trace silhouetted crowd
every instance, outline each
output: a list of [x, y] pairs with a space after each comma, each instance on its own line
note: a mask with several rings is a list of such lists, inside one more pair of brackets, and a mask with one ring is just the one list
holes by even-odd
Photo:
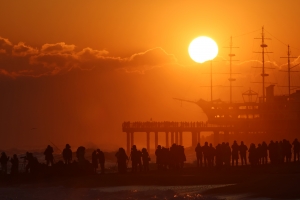
[[[31, 152], [26, 152], [25, 156], [19, 158], [23, 160], [23, 165], [25, 173], [35, 174], [40, 173], [49, 172], [49, 168], [50, 169], [57, 172], [84, 173], [89, 173], [96, 172], [99, 163], [101, 169], [101, 173], [105, 173], [105, 157], [103, 152], [99, 149], [93, 151], [92, 156], [92, 163], [85, 158], [85, 153], [86, 149], [82, 146], [78, 147], [76, 153], [77, 160], [73, 160], [73, 153], [69, 144], [67, 144], [62, 153], [63, 161], [59, 160], [56, 164], [54, 161], [54, 157], [53, 155], [54, 151], [52, 146], [48, 145], [44, 152], [45, 159], [46, 163], [40, 163], [37, 158]], [[18, 156], [15, 153], [12, 158], [8, 157], [5, 152], [2, 152], [0, 157], [1, 169], [2, 174], [7, 174], [7, 167], [9, 160], [11, 163], [11, 167], [10, 174], [15, 175], [19, 173], [19, 167], [20, 165]]]
[[[250, 144], [249, 149], [242, 140], [239, 145], [235, 140], [232, 145], [224, 142], [215, 146], [206, 142], [202, 147], [199, 142], [195, 148], [197, 167], [225, 167], [243, 165], [248, 163], [252, 166], [269, 164], [280, 164], [300, 161], [300, 142], [296, 139], [291, 143], [286, 139], [275, 142], [271, 140], [269, 144], [263, 142], [256, 145], [254, 143]], [[86, 149], [82, 146], [78, 147], [75, 153], [77, 160], [73, 160], [73, 153], [69, 144], [66, 145], [62, 153], [63, 161], [54, 162], [53, 149], [49, 144], [44, 152], [45, 159], [46, 163], [40, 163], [33, 153], [26, 152], [25, 156], [20, 157], [23, 161], [25, 173], [35, 173], [49, 171], [50, 168], [60, 172], [68, 172], [72, 171], [79, 172], [96, 173], [99, 165], [102, 173], [105, 173], [105, 154], [99, 149], [93, 151], [91, 157], [91, 162], [85, 158], [85, 153]], [[140, 172], [145, 172], [149, 171], [149, 164], [151, 159], [146, 148], [142, 148], [142, 150], [138, 150], [134, 144], [128, 157], [124, 149], [120, 147], [115, 155], [117, 160], [117, 168], [119, 173], [126, 173], [128, 168], [128, 162], [131, 161], [131, 170], [133, 173]], [[183, 168], [186, 160], [184, 146], [173, 144], [169, 149], [158, 145], [155, 152], [157, 169], [160, 171], [171, 169], [179, 170]], [[19, 160], [16, 154], [11, 158], [3, 151], [0, 158], [1, 170], [2, 174], [7, 174], [7, 164], [11, 161], [11, 175], [16, 175], [19, 171]]]
[[118, 167], [118, 172], [122, 173], [126, 173], [127, 171], [127, 169], [128, 161], [131, 160], [132, 172], [150, 171], [149, 170], [149, 164], [150, 160], [151, 160], [148, 152], [146, 148], [143, 148], [141, 151], [136, 148], [136, 145], [132, 145], [130, 156], [129, 159], [124, 149], [123, 148], [119, 148], [119, 150], [116, 154]]
[[288, 140], [284, 140], [275, 142], [271, 140], [269, 144], [265, 142], [260, 143], [256, 146], [254, 143], [250, 144], [249, 148], [241, 141], [239, 146], [235, 140], [231, 146], [229, 144], [224, 142], [214, 147], [206, 142], [204, 146], [197, 145], [195, 149], [198, 167], [206, 166], [215, 166], [219, 167], [224, 166], [230, 166], [230, 161], [232, 166], [236, 165], [237, 167], [239, 158], [240, 158], [240, 165], [247, 165], [247, 159], [251, 166], [267, 164], [269, 160], [271, 164], [280, 164], [285, 162], [288, 163], [292, 161], [292, 154], [294, 155], [293, 162], [299, 161], [300, 147], [300, 143], [296, 138], [291, 144]]

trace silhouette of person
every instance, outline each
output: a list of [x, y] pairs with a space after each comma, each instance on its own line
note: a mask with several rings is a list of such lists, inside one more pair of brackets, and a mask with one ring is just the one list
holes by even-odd
[[149, 164], [150, 158], [146, 148], [144, 148], [142, 149], [142, 153], [143, 167], [145, 172], [148, 171], [149, 171]]
[[215, 152], [216, 151], [214, 147], [213, 148], [212, 144], [211, 142], [209, 146], [208, 159], [208, 164], [211, 168], [212, 167], [214, 166], [214, 162]]
[[248, 148], [244, 143], [242, 140], [241, 143], [239, 147], [240, 154], [241, 160], [241, 164], [244, 165], [244, 162], [246, 166], [247, 164], [247, 160], [246, 156]]
[[225, 145], [225, 166], [230, 167], [231, 155], [231, 149], [229, 144], [228, 141]]
[[269, 157], [271, 162], [271, 164], [275, 164], [277, 163], [276, 158], [277, 160], [277, 153], [276, 144], [271, 140], [268, 146], [269, 153]]
[[235, 140], [232, 146], [231, 145], [232, 153], [232, 166], [234, 166], [234, 160], [236, 164], [236, 166], [238, 166], [238, 162], [239, 156], [238, 157], [239, 146]]
[[252, 166], [253, 166], [257, 165], [258, 161], [257, 149], [256, 148], [255, 144], [252, 143], [250, 146], [248, 152], [249, 150], [249, 161], [251, 165]]
[[76, 156], [78, 160], [78, 163], [80, 168], [84, 168], [86, 163], [85, 154], [85, 149], [86, 151], [85, 147], [81, 146], [79, 147], [78, 147], [76, 152]]
[[124, 149], [123, 148], [119, 148], [118, 152], [114, 155], [117, 157], [118, 168], [118, 172], [121, 173], [126, 173], [127, 171], [127, 163], [126, 163], [128, 160], [128, 156], [126, 154]]
[[292, 144], [293, 146], [294, 161], [294, 162], [298, 161], [299, 162], [300, 155], [299, 157], [300, 151], [300, 144], [297, 138], [296, 137]]
[[28, 173], [30, 170], [30, 173], [34, 173], [37, 172], [39, 163], [36, 157], [34, 157], [32, 153], [26, 152], [26, 159], [28, 162], [25, 169], [26, 171], [24, 172]]
[[136, 146], [137, 145], [133, 145], [131, 149], [131, 153], [130, 156], [132, 163], [132, 172], [137, 172], [137, 168], [139, 156], [138, 153]]
[[94, 150], [92, 154], [92, 162], [94, 173], [98, 172], [97, 171], [98, 165], [98, 158], [97, 151]]
[[261, 146], [262, 152], [262, 164], [267, 164], [268, 162], [268, 146], [265, 141], [263, 141]]
[[202, 147], [201, 149], [200, 143], [198, 143], [195, 149], [197, 160], [197, 167], [202, 167]]
[[53, 152], [54, 152], [52, 147], [51, 147], [49, 144], [44, 152], [46, 163], [47, 166], [51, 165], [52, 167], [53, 165]]
[[63, 151], [63, 158], [65, 162], [65, 164], [70, 164], [72, 160], [72, 153], [71, 146], [68, 144], [66, 144], [66, 146], [64, 150]]
[[263, 151], [262, 150], [262, 145], [259, 143], [256, 149], [257, 163], [257, 164], [261, 165], [259, 164], [262, 164]]
[[158, 170], [161, 170], [162, 168], [163, 158], [161, 145], [158, 145], [156, 150], [155, 152], [156, 158], [156, 162]]
[[1, 167], [2, 172], [5, 174], [7, 173], [7, 163], [9, 159], [9, 158], [4, 151], [3, 153], [2, 151], [0, 159]]
[[139, 149], [137, 152], [137, 166], [140, 172], [141, 172], [143, 168], [142, 161], [142, 153]]
[[175, 143], [171, 145], [173, 146], [170, 147], [169, 155], [168, 157], [168, 152], [165, 152], [166, 155], [164, 157], [166, 158], [162, 158], [165, 160], [166, 159], [168, 160], [169, 168], [171, 169], [175, 169], [179, 166], [177, 166], [178, 154], [177, 150], [178, 148], [176, 144]]
[[181, 145], [176, 146], [178, 147], [178, 153], [179, 163], [179, 167], [181, 170], [184, 166], [184, 162], [186, 161], [185, 151], [184, 153], [184, 147]]
[[216, 166], [217, 168], [221, 168], [223, 165], [222, 150], [222, 145], [220, 144], [219, 143], [216, 147]]
[[289, 163], [291, 162], [292, 152], [292, 145], [287, 139], [285, 142], [285, 149], [286, 153], [285, 151], [286, 157], [286, 162]]
[[97, 149], [98, 157], [101, 170], [101, 173], [104, 174], [105, 172], [105, 156], [103, 152], [99, 149]]
[[204, 158], [204, 166], [207, 167], [209, 163], [209, 150], [208, 141], [207, 143], [206, 141], [204, 146], [202, 146], [202, 150]]
[[11, 166], [11, 175], [15, 175], [18, 174], [19, 166], [19, 162], [18, 158], [16, 154], [14, 154], [10, 161], [12, 165]]

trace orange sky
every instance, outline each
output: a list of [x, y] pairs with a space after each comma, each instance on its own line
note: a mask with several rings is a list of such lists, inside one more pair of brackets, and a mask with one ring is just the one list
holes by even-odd
[[[208, 75], [209, 63], [196, 64], [189, 58], [187, 49], [190, 42], [197, 36], [205, 35], [214, 39], [219, 46], [219, 54], [213, 63], [214, 73], [228, 73], [227, 49], [223, 48], [229, 45], [229, 38], [233, 35], [233, 44], [241, 48], [234, 50], [237, 61], [233, 71], [238, 72], [236, 85], [244, 86], [234, 90], [236, 100], [241, 100], [240, 94], [251, 87], [261, 94], [261, 87], [249, 82], [260, 81], [260, 70], [252, 68], [260, 64], [252, 60], [258, 60], [262, 57], [252, 51], [259, 51], [259, 41], [252, 38], [260, 37], [261, 26], [265, 26], [266, 36], [273, 39], [267, 41], [270, 51], [275, 52], [266, 57], [276, 69], [271, 71], [269, 81], [282, 85], [286, 84], [286, 74], [278, 72], [278, 68], [283, 68], [287, 61], [279, 57], [286, 56], [287, 44], [290, 44], [293, 56], [300, 56], [299, 27], [300, 21], [298, 9], [300, 2], [288, 1], [255, 0], [251, 1], [173, 1], [86, 1], [54, 0], [45, 2], [36, 0], [28, 1], [17, 0], [1, 2], [0, 11], [0, 111], [0, 149], [16, 147], [45, 146], [51, 141], [62, 146], [67, 142], [74, 146], [95, 144], [100, 147], [114, 149], [120, 146], [125, 146], [125, 135], [121, 131], [122, 121], [169, 120], [188, 121], [205, 120], [205, 116], [198, 106], [176, 102], [171, 98], [176, 97], [194, 100], [201, 98], [208, 100], [210, 96], [209, 89], [200, 86], [209, 85]], [[214, 88], [214, 98], [229, 101], [228, 88]], [[216, 85], [228, 86], [227, 75], [214, 75], [214, 81]], [[142, 145], [145, 139], [143, 134], [137, 138], [137, 144]], [[285, 94], [286, 89], [276, 89], [277, 94]], [[298, 63], [298, 58], [292, 64]], [[299, 79], [299, 75], [293, 74]]]

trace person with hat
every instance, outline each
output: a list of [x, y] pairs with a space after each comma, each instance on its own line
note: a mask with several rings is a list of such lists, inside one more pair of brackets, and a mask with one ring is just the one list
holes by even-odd
[[64, 150], [63, 151], [63, 158], [65, 162], [65, 164], [70, 164], [72, 160], [72, 153], [71, 146], [68, 144], [66, 144], [66, 146]]

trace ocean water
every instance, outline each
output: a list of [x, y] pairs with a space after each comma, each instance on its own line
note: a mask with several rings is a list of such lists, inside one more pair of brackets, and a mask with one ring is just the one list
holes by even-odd
[[[17, 188], [0, 188], [0, 200], [40, 200], [40, 199], [47, 200], [115, 200], [163, 200], [228, 200], [251, 199], [248, 194], [240, 195], [230, 195], [224, 196], [210, 195], [211, 196], [201, 195], [202, 192], [209, 189], [217, 187], [223, 187], [227, 185], [206, 185], [184, 186], [130, 186], [112, 187], [90, 188], [78, 188], [52, 187], [42, 187], [34, 188], [25, 185]], [[255, 198], [255, 200], [269, 200], [266, 198]]]

